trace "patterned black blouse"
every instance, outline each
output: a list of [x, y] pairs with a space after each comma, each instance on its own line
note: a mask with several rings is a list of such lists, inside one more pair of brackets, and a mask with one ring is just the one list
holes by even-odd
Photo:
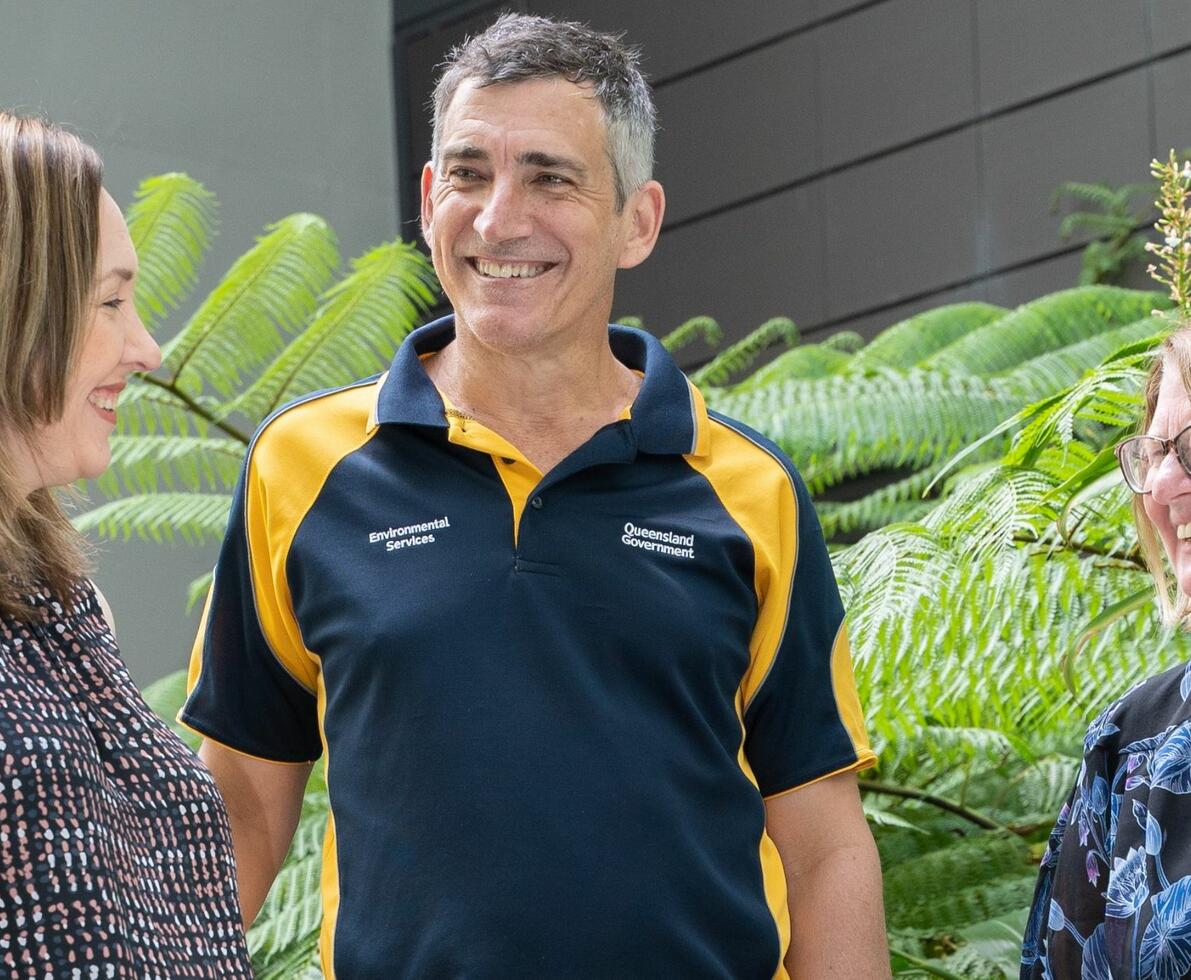
[[1061, 812], [1043, 860], [1023, 948], [1022, 978], [1113, 980], [1128, 978], [1170, 980], [1191, 976], [1191, 667], [1188, 663], [1142, 682], [1099, 714], [1085, 736], [1085, 755], [1073, 792]]
[[132, 682], [89, 582], [77, 588], [70, 612], [51, 594], [32, 595], [35, 616], [31, 624], [0, 616], [0, 975], [18, 977], [105, 978], [251, 978], [237, 897], [229, 824], [212, 778], [194, 754], [150, 711]]

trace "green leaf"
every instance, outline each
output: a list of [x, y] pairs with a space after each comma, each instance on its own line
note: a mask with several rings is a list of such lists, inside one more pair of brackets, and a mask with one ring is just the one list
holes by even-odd
[[690, 374], [690, 380], [699, 387], [724, 385], [731, 377], [744, 371], [752, 364], [760, 353], [775, 343], [784, 342], [788, 347], [798, 342], [798, 330], [793, 321], [784, 317], [775, 317], [767, 321], [696, 371]]
[[697, 340], [713, 347], [718, 345], [722, 338], [722, 329], [713, 318], [705, 316], [696, 316], [688, 320], [660, 339], [662, 344], [671, 354]]
[[326, 291], [310, 324], [289, 344], [235, 403], [233, 408], [257, 423], [282, 404], [314, 390], [339, 386], [375, 373], [387, 366], [400, 342], [423, 318], [437, 298], [437, 284], [431, 264], [412, 244], [396, 241], [378, 247], [351, 262], [353, 272]]
[[201, 261], [209, 246], [216, 222], [217, 203], [214, 195], [199, 182], [183, 173], [168, 173], [145, 179], [139, 184], [126, 217], [130, 236], [139, 258], [139, 272], [135, 285], [135, 302], [138, 313], [148, 329], [153, 330], [162, 317], [179, 305], [196, 285]]
[[175, 492], [131, 495], [99, 506], [76, 517], [73, 522], [82, 533], [97, 533], [102, 539], [127, 541], [133, 538], [158, 543], [216, 544], [223, 540], [231, 499], [230, 495], [207, 493], [182, 493]]
[[271, 225], [253, 248], [240, 257], [180, 333], [163, 348], [163, 369], [169, 379], [192, 396], [211, 391], [226, 399], [246, 377], [251, 377], [282, 350], [286, 337], [299, 330], [314, 310], [320, 293], [327, 287], [339, 260], [334, 234], [322, 219], [312, 214], [294, 214]]

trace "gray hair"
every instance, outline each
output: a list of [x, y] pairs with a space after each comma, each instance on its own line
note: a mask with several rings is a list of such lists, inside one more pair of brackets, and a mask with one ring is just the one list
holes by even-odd
[[652, 178], [656, 114], [649, 87], [638, 66], [639, 52], [623, 44], [620, 36], [601, 33], [581, 24], [528, 15], [504, 14], [480, 35], [469, 38], [448, 53], [433, 95], [433, 127], [432, 160], [437, 166], [442, 121], [454, 95], [463, 81], [474, 80], [479, 87], [531, 79], [560, 77], [576, 84], [590, 84], [605, 116], [607, 136], [607, 151], [612, 167], [618, 210], [622, 209], [629, 196]]

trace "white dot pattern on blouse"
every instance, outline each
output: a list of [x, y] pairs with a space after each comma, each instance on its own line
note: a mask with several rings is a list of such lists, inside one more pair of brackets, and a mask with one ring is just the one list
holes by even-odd
[[252, 976], [240, 921], [230, 831], [224, 805], [207, 770], [188, 747], [148, 708], [130, 678], [89, 583], [81, 583], [67, 604], [44, 592], [29, 596], [36, 613], [31, 623], [0, 616], [0, 976], [100, 980], [108, 978], [248, 978]]

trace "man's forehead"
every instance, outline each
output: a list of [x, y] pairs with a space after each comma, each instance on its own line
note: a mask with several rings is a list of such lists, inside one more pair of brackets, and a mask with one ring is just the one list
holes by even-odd
[[444, 126], [452, 125], [461, 111], [474, 111], [497, 107], [508, 109], [514, 107], [522, 111], [543, 115], [554, 112], [564, 113], [574, 111], [581, 106], [588, 105], [602, 115], [602, 108], [591, 84], [572, 82], [560, 76], [544, 77], [485, 83], [475, 78], [464, 79], [454, 93], [443, 114]]

